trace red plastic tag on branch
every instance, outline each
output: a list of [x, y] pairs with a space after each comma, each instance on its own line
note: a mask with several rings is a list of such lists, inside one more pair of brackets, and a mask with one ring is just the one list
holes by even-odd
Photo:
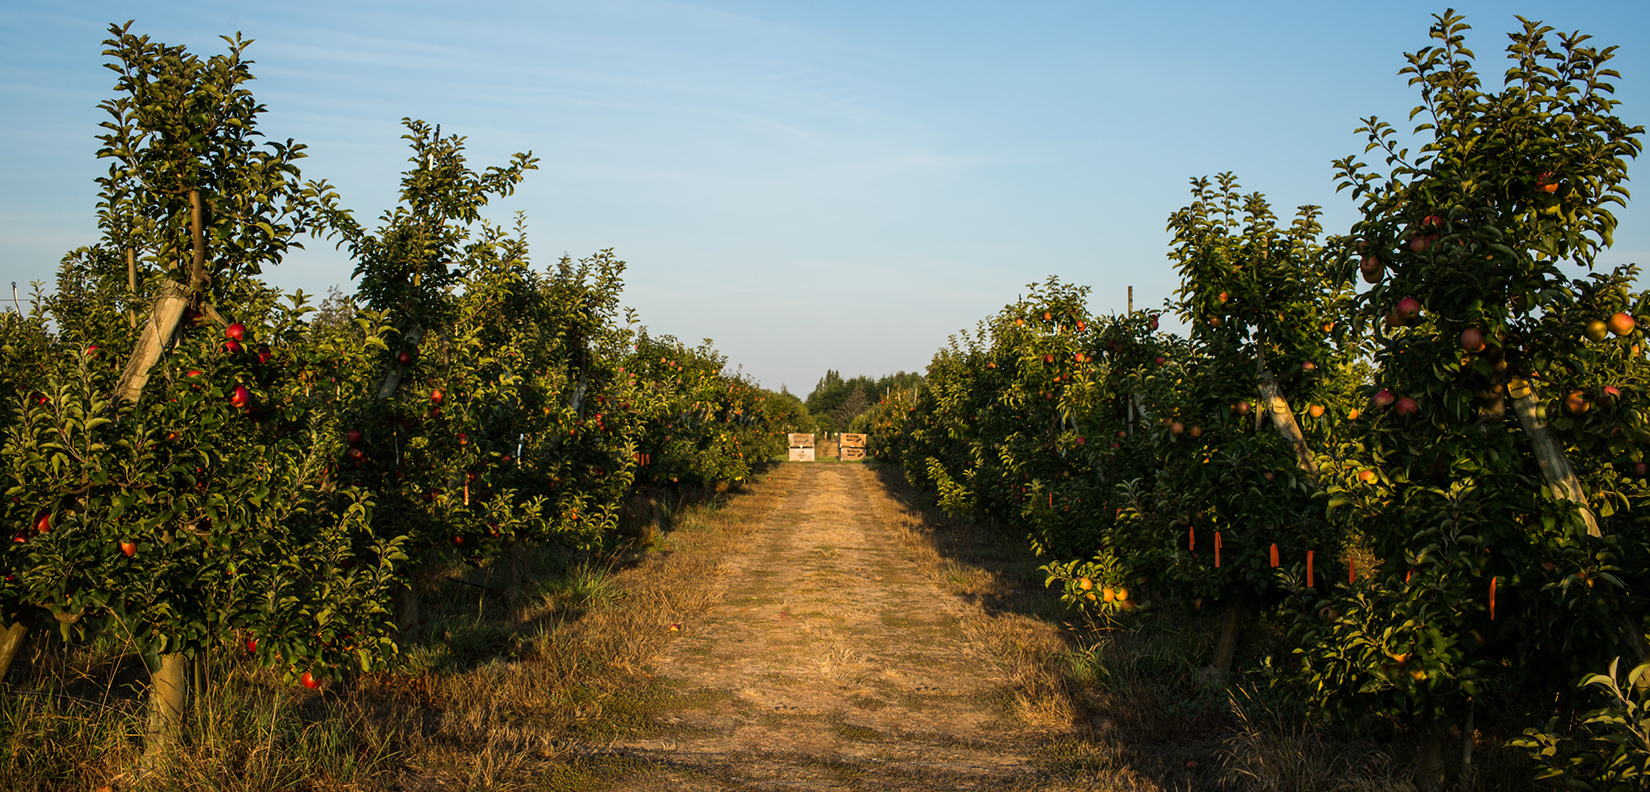
[[1309, 588], [1314, 587], [1314, 551], [1308, 551], [1307, 555], [1306, 570], [1306, 583]]
[[1491, 620], [1495, 620], [1497, 579], [1492, 577], [1489, 584], [1489, 615]]
[[1270, 546], [1269, 555], [1269, 559], [1270, 567], [1275, 568], [1279, 567], [1279, 551], [1276, 543], [1274, 543]]
[[1221, 534], [1218, 530], [1214, 535], [1215, 568], [1221, 567], [1221, 559], [1222, 541]]
[[1410, 583], [1414, 571], [1415, 570], [1411, 569], [1406, 572], [1406, 576], [1405, 580], [1406, 584]]

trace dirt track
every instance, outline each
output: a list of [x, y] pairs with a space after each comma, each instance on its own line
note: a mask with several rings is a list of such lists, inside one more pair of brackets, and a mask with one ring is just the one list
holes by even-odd
[[785, 488], [780, 507], [763, 516], [745, 552], [727, 560], [719, 602], [698, 622], [689, 624], [652, 667], [677, 693], [646, 735], [612, 746], [635, 759], [636, 771], [619, 789], [929, 790], [1074, 788], [1047, 785], [1029, 758], [1036, 743], [1059, 736], [1058, 730], [1032, 730], [1017, 716], [1004, 668], [966, 616], [980, 607], [947, 594], [927, 577], [896, 522], [906, 513], [864, 466], [796, 463], [777, 470], [763, 486]]

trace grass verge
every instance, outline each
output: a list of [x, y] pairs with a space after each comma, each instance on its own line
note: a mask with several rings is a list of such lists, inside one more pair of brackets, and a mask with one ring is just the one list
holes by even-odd
[[636, 542], [607, 557], [575, 559], [553, 546], [527, 549], [524, 592], [512, 606], [503, 595], [509, 573], [502, 562], [473, 567], [456, 563], [435, 572], [439, 584], [424, 597], [422, 639], [405, 649], [399, 668], [311, 691], [290, 686], [227, 646], [199, 664], [207, 681], [190, 704], [181, 743], [158, 771], [141, 779], [133, 774], [141, 749], [147, 676], [137, 656], [106, 639], [76, 646], [43, 631], [35, 634], [0, 692], [0, 789], [22, 792], [71, 789], [158, 790], [596, 789], [624, 763], [587, 747], [644, 728], [646, 715], [675, 694], [646, 672], [645, 663], [676, 635], [670, 628], [702, 611], [721, 594], [721, 562], [772, 505], [773, 489], [758, 481], [747, 488], [705, 495], [697, 504], [669, 498], [632, 511], [646, 516], [627, 527]]

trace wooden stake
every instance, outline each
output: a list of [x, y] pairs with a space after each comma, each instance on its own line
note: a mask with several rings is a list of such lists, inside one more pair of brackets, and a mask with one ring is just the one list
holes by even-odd
[[1590, 536], [1597, 537], [1602, 535], [1596, 519], [1587, 505], [1587, 497], [1551, 427], [1547, 422], [1539, 399], [1530, 382], [1523, 380], [1513, 380], [1507, 387], [1521, 426], [1530, 440], [1543, 478], [1556, 496], [1577, 504]]

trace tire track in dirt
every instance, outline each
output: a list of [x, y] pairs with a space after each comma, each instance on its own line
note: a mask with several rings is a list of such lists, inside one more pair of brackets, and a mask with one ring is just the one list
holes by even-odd
[[889, 497], [869, 470], [859, 465], [784, 465], [768, 482], [790, 488], [782, 506], [763, 517], [744, 553], [726, 560], [721, 600], [653, 662], [653, 670], [677, 691], [648, 734], [612, 746], [635, 760], [636, 771], [617, 786], [621, 789], [923, 790], [1039, 788], [1029, 756], [1033, 741], [1049, 735], [1028, 733], [1009, 714], [1007, 683], [996, 662], [967, 640], [959, 623], [966, 606], [924, 577], [896, 528], [885, 522], [877, 505]]

